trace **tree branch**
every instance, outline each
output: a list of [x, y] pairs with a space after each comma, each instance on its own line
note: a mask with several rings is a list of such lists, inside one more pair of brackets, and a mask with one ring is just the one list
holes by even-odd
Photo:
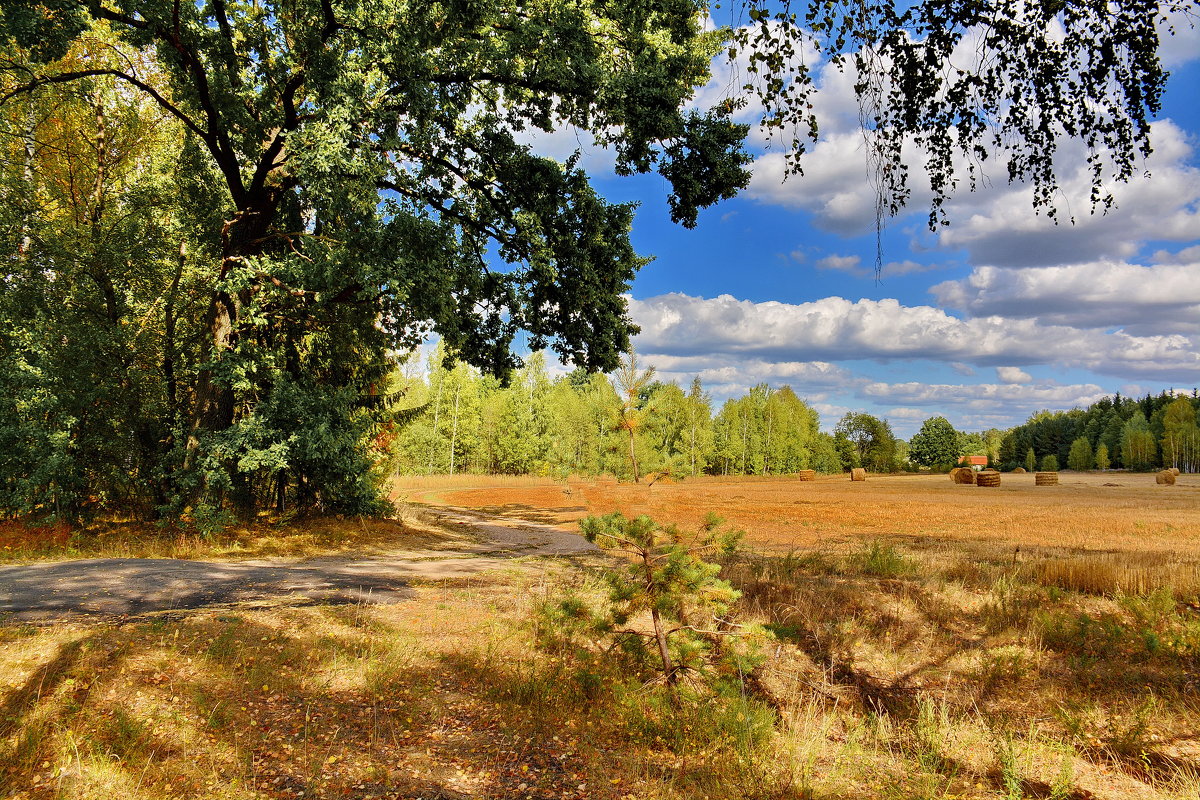
[[58, 74], [51, 76], [42, 76], [29, 83], [12, 90], [0, 98], [0, 105], [21, 94], [30, 92], [42, 86], [76, 81], [87, 77], [110, 76], [126, 81], [147, 94], [159, 105], [178, 119], [189, 129], [206, 141], [210, 141], [210, 135], [180, 109], [164, 97], [150, 85], [127, 73], [112, 69], [92, 69]]

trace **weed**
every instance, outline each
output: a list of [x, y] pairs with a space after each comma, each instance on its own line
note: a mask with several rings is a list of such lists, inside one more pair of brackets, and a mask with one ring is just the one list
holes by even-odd
[[241, 621], [239, 617], [222, 617], [218, 619], [226, 624], [208, 646], [206, 652], [209, 657], [218, 662], [223, 662], [232, 659], [237, 650], [238, 627]]
[[904, 556], [892, 545], [874, 539], [861, 551], [848, 557], [847, 562], [851, 569], [865, 575], [883, 578], [898, 578], [913, 575], [916, 571], [916, 564]]
[[145, 754], [149, 733], [144, 724], [122, 707], [113, 708], [107, 729], [101, 735], [111, 755], [127, 761]]
[[979, 651], [979, 662], [974, 675], [982, 694], [986, 694], [1003, 685], [1017, 683], [1027, 676], [1031, 669], [1030, 656], [1025, 648], [1015, 645], [1008, 645]]
[[999, 779], [1005, 800], [1023, 800], [1024, 796], [1023, 783], [1024, 779], [1020, 753], [1015, 736], [1010, 732], [1003, 732], [998, 734], [995, 743], [997, 764], [999, 772]]
[[1107, 749], [1118, 758], [1124, 760], [1141, 760], [1152, 748], [1150, 737], [1150, 721], [1159, 707], [1157, 699], [1152, 694], [1136, 707], [1128, 716], [1123, 716], [1117, 711], [1108, 715], [1105, 721], [1105, 728], [1102, 741]]
[[1059, 751], [1060, 759], [1059, 768], [1051, 785], [1048, 800], [1070, 800], [1075, 793], [1075, 775], [1074, 762], [1076, 754], [1074, 748], [1068, 744], [1059, 744], [1055, 749]]
[[985, 629], [990, 633], [996, 633], [1024, 623], [1028, 622], [1034, 610], [1040, 605], [1038, 593], [1030, 587], [1021, 583], [1014, 576], [1006, 575], [996, 580], [991, 587], [991, 599], [983, 605], [980, 611], [980, 617]]
[[942, 775], [951, 780], [958, 774], [958, 765], [945, 755], [949, 748], [948, 736], [951, 726], [948, 708], [945, 703], [936, 703], [930, 700], [922, 699], [919, 703], [914, 733], [911, 746], [918, 765], [922, 771], [932, 774]]

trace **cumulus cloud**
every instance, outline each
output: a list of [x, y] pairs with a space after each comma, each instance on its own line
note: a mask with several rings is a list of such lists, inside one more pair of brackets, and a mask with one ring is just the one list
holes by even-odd
[[929, 417], [928, 409], [923, 409], [907, 407], [898, 407], [889, 409], [885, 412], [885, 416], [890, 420], [922, 421]]
[[[939, 268], [938, 264], [925, 264], [910, 260], [888, 262], [877, 269], [872, 265], [864, 265], [860, 255], [831, 255], [816, 260], [813, 265], [818, 269], [840, 271], [859, 278], [881, 279], [929, 271]], [[804, 263], [806, 257], [803, 251], [797, 250], [790, 254], [793, 259], [800, 263]]]
[[711, 354], [680, 356], [643, 349], [641, 357], [646, 363], [654, 366], [660, 379], [673, 381], [685, 387], [694, 377], [699, 377], [706, 389], [720, 399], [746, 393], [754, 385], [765, 383], [775, 386], [789, 385], [800, 395], [809, 399], [822, 399], [833, 393], [845, 391], [861, 382], [845, 368], [826, 362], [774, 361], [756, 358], [739, 358], [717, 353]]
[[[1033, 208], [1033, 189], [1028, 183], [1008, 183], [1005, 152], [993, 152], [989, 163], [975, 165], [982, 170], [976, 192], [963, 185], [944, 207], [952, 225], [926, 237], [944, 249], [966, 249], [973, 263], [1000, 266], [1054, 265], [1106, 258], [1129, 259], [1146, 240], [1194, 241], [1200, 234], [1200, 172], [1189, 163], [1192, 149], [1185, 132], [1168, 119], [1153, 123], [1150, 138], [1154, 151], [1127, 183], [1111, 183], [1104, 188], [1114, 195], [1117, 206], [1104, 213], [1092, 213], [1090, 155], [1081, 144], [1064, 138], [1056, 155], [1055, 169], [1061, 190], [1054, 201], [1058, 220]], [[804, 175], [790, 175], [785, 153], [768, 149], [756, 159], [748, 195], [764, 203], [811, 212], [815, 226], [842, 236], [866, 235], [874, 229], [876, 198], [853, 88], [856, 77], [850, 65], [844, 73], [828, 62], [814, 70], [814, 108], [822, 134], [803, 159]], [[903, 148], [903, 160], [910, 166], [908, 214], [925, 216], [932, 198], [923, 152], [911, 143]], [[1200, 36], [1193, 28], [1166, 42], [1168, 62], [1176, 48], [1181, 59]], [[955, 57], [967, 64], [975, 55], [967, 40]], [[967, 175], [965, 159], [955, 161], [959, 176]]]
[[1060, 178], [1059, 222], [1033, 210], [1031, 186], [1000, 184], [975, 193], [957, 194], [947, 207], [952, 224], [938, 232], [937, 242], [946, 249], [966, 249], [972, 263], [1011, 267], [1059, 265], [1106, 259], [1129, 259], [1148, 240], [1190, 242], [1200, 237], [1200, 171], [1188, 163], [1193, 152], [1185, 132], [1171, 121], [1159, 121], [1152, 125], [1151, 140], [1155, 151], [1144, 164], [1144, 170], [1125, 183], [1109, 185], [1117, 206], [1105, 213], [1090, 213], [1090, 168], [1080, 147], [1064, 147], [1058, 170]]
[[881, 277], [900, 276], [934, 270], [940, 267], [936, 264], [925, 264], [910, 260], [895, 262], [889, 262], [883, 266], [880, 273]]
[[602, 176], [615, 174], [616, 150], [597, 143], [593, 135], [588, 131], [579, 129], [573, 126], [565, 125], [551, 132], [547, 132], [532, 128], [514, 133], [515, 139], [520, 143], [529, 145], [536, 154], [564, 162], [578, 151], [580, 156], [578, 166], [593, 176]]
[[864, 271], [861, 266], [861, 257], [857, 255], [830, 255], [816, 261], [815, 265], [818, 269], [827, 270], [833, 270], [847, 272], [851, 274], [859, 274]]
[[1200, 334], [1200, 251], [1195, 261], [1141, 266], [1114, 260], [1032, 269], [1005, 269], [989, 266], [977, 267], [964, 279], [940, 283], [929, 289], [940, 305], [960, 310], [973, 317], [1000, 316], [1038, 320], [1042, 323], [1088, 329], [1120, 327], [1133, 335], [1176, 334]]
[[[1009, 427], [1022, 421], [1041, 409], [1064, 409], [1088, 406], [1111, 393], [1094, 384], [1061, 385], [1053, 384], [929, 384], [914, 382], [893, 383], [869, 382], [860, 389], [859, 396], [884, 404], [901, 403], [903, 409], [918, 409], [921, 413], [915, 416], [908, 414], [896, 415], [898, 419], [909, 423], [936, 415], [946, 416], [957, 429], [964, 430], [978, 430], [994, 427]], [[909, 435], [917, 426], [910, 424], [900, 424], [895, 426], [900, 435]]]
[[1150, 259], [1157, 264], [1191, 264], [1200, 263], [1200, 245], [1194, 245], [1174, 252], [1166, 250], [1157, 250]]
[[996, 368], [998, 379], [1005, 384], [1024, 384], [1031, 383], [1033, 379], [1031, 375], [1017, 367], [1002, 366]]
[[850, 301], [836, 296], [796, 305], [774, 301], [754, 303], [725, 295], [710, 299], [674, 293], [630, 302], [630, 314], [643, 330], [635, 342], [641, 351], [684, 356], [719, 353], [744, 358], [798, 362], [867, 359], [929, 359], [946, 363], [960, 362], [980, 366], [1051, 364], [1080, 367], [1125, 378], [1193, 382], [1200, 376], [1200, 346], [1190, 338], [1180, 334], [1135, 336], [1123, 331], [1086, 330], [1065, 326], [1045, 325], [1031, 319], [1008, 319], [994, 316], [959, 319], [931, 306], [904, 306], [894, 299]]
[[1200, 27], [1196, 26], [1194, 18], [1183, 11], [1171, 9], [1158, 21], [1161, 43], [1159, 53], [1164, 66], [1168, 69], [1175, 69], [1200, 57]]

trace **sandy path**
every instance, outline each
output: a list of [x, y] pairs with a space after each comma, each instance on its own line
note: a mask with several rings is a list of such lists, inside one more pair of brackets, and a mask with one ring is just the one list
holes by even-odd
[[580, 536], [545, 524], [491, 517], [462, 508], [440, 507], [426, 509], [450, 531], [443, 546], [433, 549], [376, 550], [372, 552], [320, 557], [302, 561], [275, 559], [235, 562], [213, 562], [167, 559], [112, 558], [0, 567], [0, 620], [39, 621], [82, 616], [118, 617], [229, 604], [260, 605], [363, 602], [380, 603], [400, 602], [411, 594], [408, 581], [460, 578], [511, 565], [516, 558], [567, 556], [598, 551]]

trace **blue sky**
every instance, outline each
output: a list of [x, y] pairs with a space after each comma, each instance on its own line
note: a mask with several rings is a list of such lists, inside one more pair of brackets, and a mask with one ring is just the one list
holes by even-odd
[[[1017, 425], [1037, 410], [1084, 406], [1103, 395], [1193, 389], [1200, 380], [1200, 32], [1185, 28], [1163, 48], [1172, 79], [1152, 137], [1155, 150], [1137, 179], [1114, 189], [1118, 207], [1103, 217], [1090, 215], [1081, 159], [1063, 158], [1059, 212], [1076, 220], [1056, 226], [1032, 210], [1029, 190], [993, 173], [991, 186], [979, 193], [960, 193], [949, 203], [950, 227], [930, 233], [919, 186], [909, 212], [891, 221], [883, 237], [885, 271], [876, 279], [874, 220], [860, 133], [848, 121], [848, 80], [829, 71], [819, 76], [818, 114], [824, 114], [822, 139], [812, 148], [805, 175], [779, 181], [778, 154], [754, 141], [754, 181], [744, 194], [703, 212], [694, 231], [669, 222], [664, 181], [656, 176], [617, 178], [608, 155], [572, 131], [544, 138], [536, 146], [552, 156], [580, 149], [596, 186], [609, 200], [639, 202], [632, 237], [640, 253], [656, 257], [632, 285], [631, 313], [643, 329], [634, 346], [664, 377], [684, 383], [698, 374], [718, 402], [759, 382], [791, 386], [817, 408], [828, 428], [847, 410], [864, 410], [887, 418], [898, 434], [910, 437], [929, 416], [945, 415], [961, 430]], [[731, 82], [715, 61], [715, 81], [698, 95], [701, 104]]]

